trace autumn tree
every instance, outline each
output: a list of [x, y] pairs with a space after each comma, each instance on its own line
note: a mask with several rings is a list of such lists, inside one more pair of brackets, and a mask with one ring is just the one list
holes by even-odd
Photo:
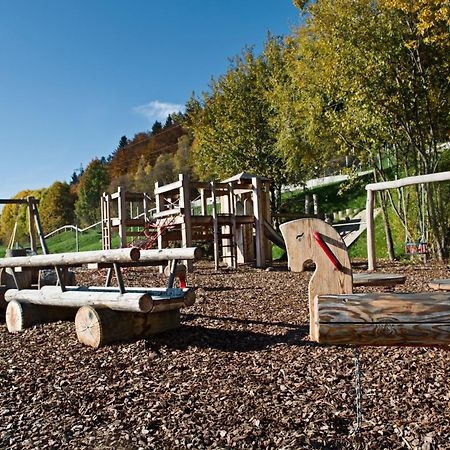
[[[299, 87], [299, 100], [295, 102], [296, 117], [304, 123], [299, 128], [311, 145], [317, 146], [322, 138], [344, 152], [352, 152], [360, 158], [368, 158], [373, 164], [376, 176], [382, 179], [388, 176], [380, 162], [389, 162], [389, 170], [400, 176], [432, 173], [437, 169], [440, 156], [439, 144], [448, 140], [449, 118], [449, 86], [447, 77], [449, 62], [449, 39], [443, 40], [442, 35], [448, 32], [448, 7], [446, 10], [447, 18], [429, 27], [425, 26], [421, 11], [410, 2], [391, 0], [319, 0], [309, 4], [306, 10], [309, 16], [305, 27], [300, 28], [296, 40], [297, 52], [292, 55], [294, 83]], [[445, 206], [436, 194], [434, 185], [427, 188], [427, 207], [430, 227], [434, 235], [438, 256], [442, 257], [446, 232], [435, 222], [436, 210]], [[436, 0], [420, 0], [421, 6], [434, 12], [438, 11], [441, 18], [443, 9], [436, 7]], [[397, 211], [402, 221], [407, 224], [406, 218]]]
[[65, 225], [73, 223], [75, 216], [74, 205], [75, 201], [75, 197], [71, 192], [70, 187], [67, 183], [59, 182], [55, 182], [49, 187], [43, 193], [39, 207], [41, 221], [45, 232], [47, 233]]
[[101, 163], [99, 159], [94, 159], [89, 164], [81, 177], [79, 182], [78, 197], [75, 206], [76, 215], [82, 224], [89, 225], [99, 220], [100, 218], [100, 198], [102, 194], [108, 186], [110, 181], [109, 175], [106, 166]]
[[[24, 246], [29, 244], [29, 225], [28, 209], [26, 204], [18, 205], [20, 204], [6, 204], [2, 209], [0, 221], [0, 238], [5, 245], [8, 244], [16, 227], [14, 242]], [[38, 201], [41, 197], [43, 190], [23, 190], [11, 198], [16, 199], [22, 199], [33, 195]]]

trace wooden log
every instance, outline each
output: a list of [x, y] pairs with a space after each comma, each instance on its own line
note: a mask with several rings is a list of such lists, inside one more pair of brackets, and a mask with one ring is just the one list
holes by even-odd
[[77, 335], [79, 342], [90, 347], [97, 348], [111, 343], [146, 338], [154, 334], [177, 328], [180, 326], [180, 316], [179, 309], [155, 313], [142, 314], [112, 311], [108, 309], [96, 309], [90, 306], [84, 306], [78, 310], [75, 319], [75, 326]]
[[98, 263], [124, 263], [134, 261], [138, 261], [140, 257], [140, 250], [134, 247], [132, 248], [79, 252], [42, 255], [38, 255], [0, 259], [0, 267], [41, 267], [64, 266], [73, 266], [97, 262]]
[[141, 250], [140, 257], [140, 261], [158, 261], [181, 260], [194, 260], [202, 258], [202, 249], [199, 247], [187, 247], [185, 248], [173, 248], [163, 249], [145, 250]]
[[429, 287], [435, 290], [450, 291], [450, 279], [434, 279], [436, 280], [432, 280], [429, 284]]
[[402, 294], [385, 293], [378, 294], [323, 295], [317, 296], [314, 300], [315, 318], [313, 336], [316, 341], [323, 344], [385, 345], [445, 345], [450, 344], [450, 296], [442, 293]]
[[76, 313], [76, 309], [57, 306], [46, 306], [22, 303], [16, 301], [12, 301], [8, 303], [5, 316], [6, 318], [6, 323], [8, 331], [12, 333], [21, 331], [34, 325], [59, 321], [62, 320], [73, 320]]
[[38, 290], [32, 290], [26, 289], [22, 290], [10, 289], [5, 293], [5, 299], [7, 302], [18, 301], [22, 303], [29, 303], [37, 305], [67, 306], [73, 308], [78, 308], [82, 306], [89, 305], [99, 307], [106, 307], [118, 311], [148, 312], [154, 307], [153, 300], [151, 296], [145, 292], [127, 292], [122, 294], [118, 291], [108, 290], [101, 288], [71, 287], [62, 292], [60, 287], [54, 286], [45, 286]]
[[406, 280], [406, 276], [405, 275], [385, 273], [353, 273], [353, 286], [394, 286], [400, 284], [404, 284]]

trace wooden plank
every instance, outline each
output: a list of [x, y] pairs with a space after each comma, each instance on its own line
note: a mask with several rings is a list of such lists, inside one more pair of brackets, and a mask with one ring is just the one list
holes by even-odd
[[163, 210], [154, 214], [153, 217], [154, 218], [163, 218], [172, 215], [178, 215], [183, 213], [183, 212], [182, 208], [172, 208], [174, 209]]
[[450, 345], [450, 323], [445, 324], [441, 323], [424, 323], [408, 324], [404, 323], [397, 325], [379, 323], [381, 324], [354, 324], [350, 327], [341, 325], [331, 324], [320, 324], [317, 333], [318, 337], [317, 342], [322, 344], [337, 345], [382, 346], [395, 346], [402, 345], [425, 346]]
[[404, 284], [406, 280], [406, 276], [401, 274], [379, 273], [366, 273], [353, 273], [353, 286], [394, 286], [400, 284]]
[[176, 192], [182, 187], [183, 183], [180, 179], [178, 181], [168, 184], [161, 186], [155, 186], [154, 194], [156, 195], [173, 191]]
[[436, 290], [446, 291], [450, 291], [450, 279], [434, 279], [436, 280], [432, 280], [429, 284], [429, 287]]
[[317, 342], [325, 344], [384, 345], [441, 345], [450, 343], [450, 296], [442, 293], [400, 294], [387, 293], [374, 294], [319, 295], [314, 300], [315, 320], [312, 334]]

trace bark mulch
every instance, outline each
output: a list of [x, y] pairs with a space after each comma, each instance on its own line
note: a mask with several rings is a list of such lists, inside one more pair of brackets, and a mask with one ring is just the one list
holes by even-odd
[[[307, 286], [311, 273], [292, 274], [278, 266], [271, 272], [243, 266], [236, 271], [225, 269], [215, 273], [205, 262], [189, 277], [189, 283], [197, 288], [197, 304], [183, 311], [181, 328], [149, 339], [107, 347], [94, 351], [77, 343], [73, 322], [41, 325], [16, 335], [8, 333], [4, 324], [0, 323], [0, 448], [9, 449], [83, 448], [88, 449], [200, 449], [204, 448], [289, 449], [450, 449], [449, 348], [361, 348], [362, 428], [359, 434], [352, 433], [355, 420], [354, 354], [352, 348], [315, 345], [308, 340], [307, 315]], [[380, 270], [408, 274], [406, 285], [395, 289], [414, 292], [428, 290], [427, 280], [450, 277], [448, 267], [421, 263], [404, 265], [384, 263]], [[125, 276], [130, 285], [161, 286], [166, 282], [154, 269], [146, 270], [127, 270]], [[99, 274], [91, 271], [78, 271], [77, 280], [91, 284], [101, 283]], [[378, 290], [358, 288], [358, 292]]]

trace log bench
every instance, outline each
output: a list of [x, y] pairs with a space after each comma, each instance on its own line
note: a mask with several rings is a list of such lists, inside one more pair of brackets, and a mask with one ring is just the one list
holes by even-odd
[[[199, 248], [193, 248], [141, 251], [138, 248], [31, 256], [0, 259], [0, 267], [8, 270], [16, 287], [7, 289], [3, 298], [7, 302], [6, 315], [6, 322], [9, 332], [16, 332], [37, 324], [61, 320], [74, 319], [78, 340], [82, 343], [95, 348], [114, 342], [146, 337], [152, 334], [176, 328], [180, 325], [180, 308], [192, 305], [195, 300], [194, 290], [185, 286], [185, 266], [178, 264], [178, 260], [198, 259], [201, 255]], [[167, 286], [158, 288], [126, 287], [121, 272], [122, 267], [160, 265], [164, 262], [170, 262], [167, 271], [168, 279]], [[86, 264], [92, 268], [109, 268], [104, 286], [66, 286], [63, 271], [69, 267], [74, 267]], [[38, 289], [29, 289], [24, 287], [18, 274], [37, 268], [52, 268], [56, 273], [59, 286], [43, 286]], [[118, 287], [110, 287], [113, 274], [117, 277]], [[180, 287], [174, 287], [175, 278], [180, 278]]]
[[317, 267], [309, 282], [309, 298], [310, 336], [312, 340], [322, 344], [384, 345], [450, 345], [450, 294], [427, 292], [418, 294], [404, 293], [384, 293], [354, 294], [352, 270], [346, 246], [335, 229], [320, 219], [307, 218], [284, 223], [280, 226], [289, 255], [294, 255], [297, 266], [302, 270], [306, 262], [313, 261]]

